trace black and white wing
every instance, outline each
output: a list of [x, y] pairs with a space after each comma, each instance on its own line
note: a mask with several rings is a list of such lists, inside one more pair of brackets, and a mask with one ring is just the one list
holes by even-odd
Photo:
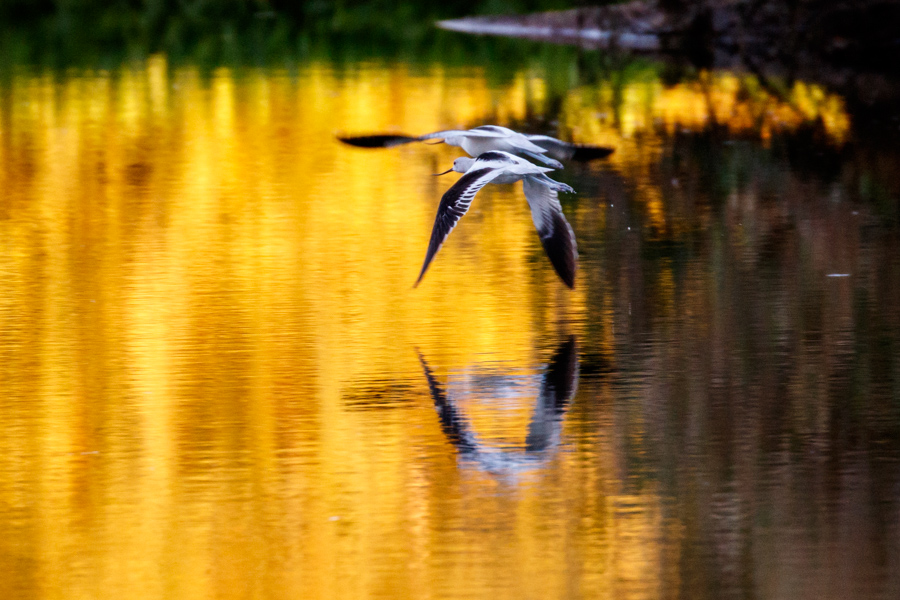
[[404, 134], [375, 134], [356, 136], [337, 136], [338, 140], [349, 145], [366, 148], [387, 148], [409, 143], [436, 139], [441, 140], [447, 137], [463, 135], [469, 135], [475, 137], [501, 137], [499, 133], [489, 131], [447, 130], [437, 131], [419, 136], [412, 136]]
[[435, 220], [427, 252], [421, 271], [414, 287], [420, 283], [430, 263], [452, 230], [468, 210], [475, 195], [482, 187], [497, 177], [503, 170], [489, 166], [484, 166], [484, 161], [479, 160], [452, 186], [446, 191], [442, 197]]
[[533, 221], [544, 249], [558, 275], [569, 288], [574, 288], [578, 257], [574, 232], [564, 215], [556, 191], [536, 177], [528, 176], [523, 179], [524, 192], [532, 214]]
[[411, 136], [400, 134], [374, 134], [376, 135], [352, 136], [344, 137], [338, 136], [337, 139], [346, 144], [353, 146], [367, 148], [385, 148], [392, 147], [408, 143], [419, 141], [418, 137]]
[[528, 138], [531, 142], [543, 148], [550, 157], [560, 160], [568, 160], [587, 161], [604, 158], [615, 152], [613, 148], [601, 146], [583, 145], [571, 143], [547, 136], [539, 135], [529, 135]]

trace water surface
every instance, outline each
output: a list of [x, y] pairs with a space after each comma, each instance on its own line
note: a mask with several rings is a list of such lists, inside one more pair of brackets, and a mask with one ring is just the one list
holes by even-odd
[[[773, 91], [748, 75], [709, 72], [665, 84], [656, 67], [627, 65], [586, 80], [534, 62], [499, 81], [483, 69], [386, 61], [201, 71], [156, 57], [109, 71], [17, 71], [0, 84], [0, 563], [2, 598], [895, 598], [900, 592], [900, 185], [897, 148], [866, 145], [840, 98], [811, 83], [795, 82]], [[459, 154], [451, 147], [418, 145], [372, 152], [338, 144], [335, 133], [422, 132], [491, 122], [617, 148], [608, 161], [569, 166], [554, 176], [578, 190], [561, 201], [579, 241], [580, 267], [574, 292], [560, 283], [542, 250], [519, 186], [487, 186], [442, 249], [419, 288], [414, 288], [439, 198], [457, 175], [433, 178]]]

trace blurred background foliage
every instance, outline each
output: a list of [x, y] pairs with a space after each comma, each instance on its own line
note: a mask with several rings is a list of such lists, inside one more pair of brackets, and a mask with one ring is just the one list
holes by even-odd
[[433, 27], [434, 20], [481, 14], [508, 14], [572, 8], [589, 3], [582, 0], [484, 0], [477, 2], [447, 0], [437, 3], [399, 2], [392, 0], [110, 0], [0, 0], [0, 58], [5, 65], [79, 66], [108, 67], [159, 52], [165, 52], [172, 63], [189, 61], [199, 64], [260, 64], [305, 59], [320, 53], [337, 62], [362, 58], [399, 56], [425, 60], [438, 54], [443, 60], [461, 53], [470, 59], [472, 40], [460, 41], [460, 36], [442, 34]]

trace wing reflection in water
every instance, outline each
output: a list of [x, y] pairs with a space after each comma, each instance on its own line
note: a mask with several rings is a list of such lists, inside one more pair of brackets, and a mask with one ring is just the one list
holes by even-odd
[[[543, 376], [523, 449], [502, 449], [490, 446], [480, 441], [464, 415], [439, 382], [420, 351], [419, 357], [443, 431], [447, 438], [458, 450], [460, 459], [492, 473], [504, 475], [515, 474], [540, 467], [552, 456], [559, 445], [563, 417], [570, 401], [577, 389], [579, 365], [575, 336], [571, 336], [560, 345], [549, 362]], [[499, 378], [500, 386], [505, 379]]]

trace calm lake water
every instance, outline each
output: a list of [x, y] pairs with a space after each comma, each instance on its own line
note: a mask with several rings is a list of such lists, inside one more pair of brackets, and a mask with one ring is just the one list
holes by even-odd
[[[674, 82], [654, 63], [622, 64], [585, 79], [573, 64], [528, 63], [499, 78], [482, 68], [377, 60], [336, 64], [314, 59], [291, 68], [220, 68], [207, 72], [154, 57], [111, 70], [16, 71], [0, 82], [0, 597], [12, 599], [348, 598], [894, 599], [900, 591], [900, 152], [857, 136], [844, 100], [809, 82], [767, 86], [745, 74], [697, 73]], [[423, 132], [493, 123], [617, 148], [612, 157], [552, 174], [578, 191], [561, 199], [579, 242], [580, 266], [574, 291], [562, 285], [543, 253], [519, 184], [485, 187], [415, 290], [438, 201], [458, 175], [436, 178], [461, 152], [443, 145], [364, 150], [336, 143], [336, 133]]]

